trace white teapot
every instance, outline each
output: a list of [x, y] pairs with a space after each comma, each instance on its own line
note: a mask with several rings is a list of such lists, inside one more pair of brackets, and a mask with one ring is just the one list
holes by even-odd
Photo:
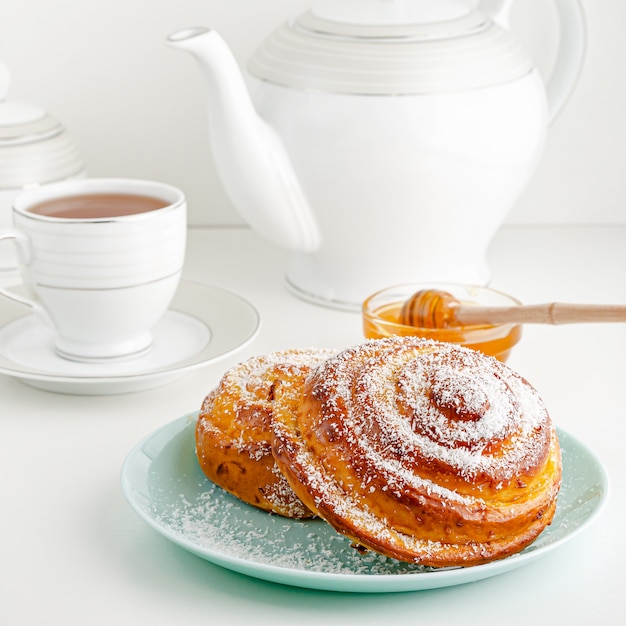
[[285, 278], [292, 289], [303, 298], [336, 307], [356, 309], [367, 295], [388, 285], [406, 282], [446, 281], [485, 284], [490, 276], [485, 260], [487, 246], [532, 175], [543, 152], [548, 124], [573, 90], [583, 59], [585, 31], [581, 8], [576, 0], [555, 0], [560, 19], [561, 43], [552, 77], [546, 88], [528, 56], [505, 27], [511, 1], [483, 0], [476, 10], [456, 0], [333, 0], [322, 3], [282, 25], [263, 42], [249, 63], [248, 87], [231, 52], [216, 31], [191, 27], [168, 36], [169, 44], [191, 52], [201, 64], [209, 86], [210, 137], [217, 169], [229, 198], [250, 226], [270, 241], [296, 251]]

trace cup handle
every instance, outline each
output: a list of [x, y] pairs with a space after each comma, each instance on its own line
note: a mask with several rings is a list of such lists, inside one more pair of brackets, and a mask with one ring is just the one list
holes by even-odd
[[[0, 286], [0, 295], [14, 302], [29, 308], [45, 323], [52, 328], [54, 327], [50, 316], [41, 304], [30, 298], [18, 294]], [[18, 250], [18, 258], [25, 264], [29, 263], [31, 255], [30, 250], [30, 244], [27, 236], [15, 229], [8, 229], [0, 233], [0, 242], [4, 240], [13, 240]]]

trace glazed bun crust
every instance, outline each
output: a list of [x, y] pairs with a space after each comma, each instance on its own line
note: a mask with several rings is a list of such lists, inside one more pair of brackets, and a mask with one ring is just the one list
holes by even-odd
[[293, 491], [275, 463], [271, 450], [274, 405], [278, 398], [286, 394], [298, 398], [301, 394], [305, 378], [313, 366], [334, 353], [329, 350], [306, 349], [282, 351], [252, 358], [230, 369], [215, 388], [204, 399], [196, 425], [196, 455], [202, 471], [210, 480], [247, 503], [267, 511], [292, 518], [304, 518], [314, 516]]
[[344, 351], [318, 365], [307, 378], [300, 401], [279, 400], [274, 408], [273, 453], [278, 466], [304, 504], [356, 543], [396, 559], [432, 566], [474, 565], [498, 559], [523, 550], [550, 523], [555, 512], [562, 471], [560, 449], [555, 428], [537, 392], [527, 381], [497, 360], [459, 346], [409, 338], [377, 339]]

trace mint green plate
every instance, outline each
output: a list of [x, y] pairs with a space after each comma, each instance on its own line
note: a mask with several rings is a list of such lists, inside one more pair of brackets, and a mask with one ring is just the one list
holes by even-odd
[[197, 414], [190, 414], [162, 427], [139, 443], [129, 454], [122, 468], [122, 489], [131, 506], [145, 522], [174, 543], [213, 563], [250, 576], [288, 585], [324, 590], [352, 592], [394, 592], [445, 587], [479, 580], [503, 573], [532, 562], [577, 535], [597, 517], [607, 500], [609, 483], [606, 472], [599, 460], [584, 445], [559, 429], [564, 464], [563, 481], [554, 522], [528, 547], [518, 554], [499, 561], [471, 567], [435, 569], [401, 562], [370, 552], [363, 555], [353, 548], [350, 541], [337, 533], [322, 520], [293, 520], [266, 513], [244, 503], [217, 487], [202, 474], [194, 454], [194, 433]]

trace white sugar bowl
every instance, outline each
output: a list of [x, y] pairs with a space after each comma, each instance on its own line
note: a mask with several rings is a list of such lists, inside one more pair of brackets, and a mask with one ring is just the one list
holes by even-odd
[[[34, 105], [6, 99], [11, 77], [5, 65], [0, 62], [0, 227], [10, 226], [12, 222], [12, 204], [15, 197], [24, 190], [59, 181], [85, 175], [84, 166], [76, 144], [62, 124], [41, 107]], [[18, 269], [13, 245], [0, 245], [0, 277], [12, 275]]]

